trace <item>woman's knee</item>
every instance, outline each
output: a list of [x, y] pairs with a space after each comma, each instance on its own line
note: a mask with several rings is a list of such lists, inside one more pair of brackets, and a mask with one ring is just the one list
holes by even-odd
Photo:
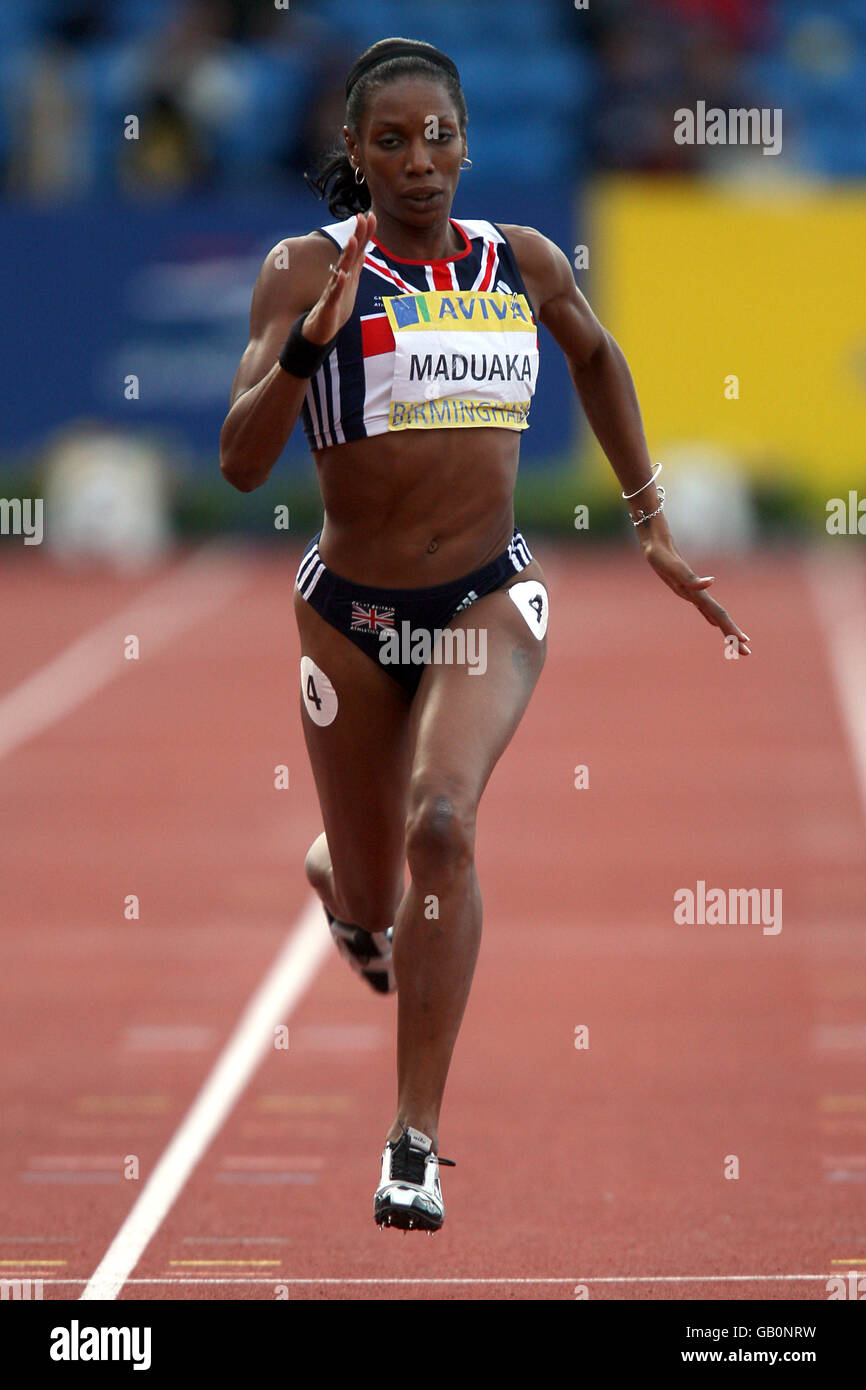
[[406, 850], [409, 870], [415, 882], [448, 879], [471, 866], [474, 857], [476, 809], [474, 801], [458, 783], [436, 776], [413, 779], [406, 825]]

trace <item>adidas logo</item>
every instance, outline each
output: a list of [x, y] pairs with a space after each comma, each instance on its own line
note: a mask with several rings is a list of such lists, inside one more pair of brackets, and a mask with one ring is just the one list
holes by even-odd
[[470, 590], [466, 597], [461, 602], [455, 610], [455, 614], [470, 606], [478, 597], [476, 590]]

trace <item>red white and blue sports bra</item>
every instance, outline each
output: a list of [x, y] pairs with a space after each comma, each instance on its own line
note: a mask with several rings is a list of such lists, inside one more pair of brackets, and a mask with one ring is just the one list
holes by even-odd
[[[312, 450], [383, 433], [416, 428], [496, 427], [517, 430], [528, 428], [527, 418], [538, 375], [539, 358], [537, 328], [513, 250], [503, 234], [492, 222], [449, 219], [466, 244], [463, 251], [429, 263], [403, 260], [390, 254], [374, 239], [368, 241], [353, 313], [318, 372], [309, 381], [300, 418]], [[355, 216], [319, 229], [342, 251], [355, 227]]]

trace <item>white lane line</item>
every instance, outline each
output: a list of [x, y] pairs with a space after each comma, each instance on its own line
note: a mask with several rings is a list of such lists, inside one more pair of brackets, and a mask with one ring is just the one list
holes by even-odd
[[114, 1300], [196, 1166], [269, 1049], [273, 1046], [275, 1026], [283, 1023], [302, 996], [332, 948], [320, 901], [316, 897], [310, 900], [293, 931], [250, 1002], [192, 1106], [156, 1166], [127, 1217], [81, 1295], [81, 1301]]
[[826, 641], [839, 704], [853, 754], [853, 762], [863, 810], [866, 817], [866, 600], [863, 565], [840, 553], [831, 556], [825, 546], [820, 552], [810, 554], [806, 561], [806, 574], [820, 626]]
[[79, 706], [110, 681], [137, 664], [124, 657], [124, 638], [134, 633], [139, 639], [144, 660], [226, 604], [251, 577], [252, 570], [248, 560], [217, 543], [202, 547], [126, 607], [79, 638], [42, 668], [0, 697], [0, 757], [15, 750]]
[[[283, 1284], [295, 1286], [343, 1285], [362, 1286], [442, 1285], [446, 1286], [469, 1285], [478, 1286], [511, 1285], [638, 1284], [681, 1284], [690, 1283], [711, 1284], [764, 1282], [823, 1281], [841, 1276], [840, 1271], [834, 1273], [790, 1274], [660, 1276], [601, 1276], [472, 1278], [468, 1277], [362, 1278], [305, 1277], [293, 1278], [276, 1272], [270, 1276], [192, 1276], [130, 1277], [123, 1282], [130, 1286], [192, 1285], [266, 1285]], [[88, 1281], [82, 1278], [55, 1277], [47, 1276], [43, 1278], [44, 1285], [81, 1285]]]

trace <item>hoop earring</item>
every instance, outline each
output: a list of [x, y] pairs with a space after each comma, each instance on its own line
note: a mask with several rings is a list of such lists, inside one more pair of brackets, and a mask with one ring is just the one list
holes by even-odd
[[472, 166], [472, 161], [466, 155], [460, 167], [461, 170], [469, 170]]
[[[356, 184], [360, 185], [365, 182], [365, 176], [361, 170], [359, 166], [356, 165], [354, 171], [354, 177]], [[361, 175], [360, 179], [358, 176], [359, 172]]]

